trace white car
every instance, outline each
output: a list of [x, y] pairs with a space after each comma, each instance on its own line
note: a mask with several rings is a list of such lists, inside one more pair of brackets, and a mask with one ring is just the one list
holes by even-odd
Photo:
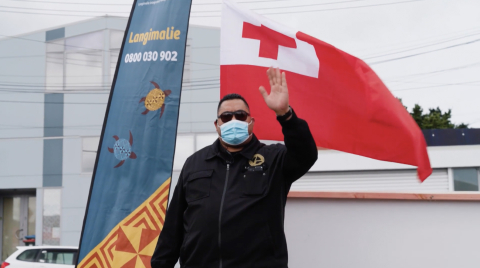
[[78, 252], [78, 247], [58, 246], [19, 246], [15, 252], [11, 255], [2, 263], [1, 268], [74, 268]]

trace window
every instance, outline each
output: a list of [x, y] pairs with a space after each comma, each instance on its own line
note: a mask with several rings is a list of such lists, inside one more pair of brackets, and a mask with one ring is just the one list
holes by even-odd
[[42, 240], [43, 244], [52, 245], [60, 245], [60, 239], [61, 231], [60, 227], [61, 211], [61, 189], [57, 188], [45, 188], [43, 198], [43, 225]]
[[62, 264], [70, 265], [74, 265], [75, 255], [76, 255], [76, 251], [72, 250], [45, 249], [46, 250], [42, 250], [39, 258], [39, 262], [45, 263]]
[[95, 166], [96, 155], [99, 143], [99, 137], [85, 137], [82, 141], [82, 172], [87, 173], [93, 172], [94, 164]]
[[476, 168], [454, 168], [453, 170], [454, 188], [455, 191], [479, 191], [479, 186], [478, 169]]
[[64, 39], [61, 39], [46, 43], [46, 91], [54, 91], [63, 90], [64, 64]]
[[52, 41], [47, 43], [46, 50], [46, 90], [50, 91], [105, 90], [109, 90], [108, 79], [109, 73], [103, 71], [104, 59], [104, 31], [97, 31], [90, 33]]
[[17, 257], [17, 260], [23, 261], [34, 262], [36, 258], [37, 254], [40, 251], [38, 250], [26, 250]]

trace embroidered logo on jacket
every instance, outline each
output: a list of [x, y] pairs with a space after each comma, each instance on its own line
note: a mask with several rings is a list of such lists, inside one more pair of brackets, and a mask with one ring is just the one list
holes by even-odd
[[255, 154], [251, 160], [249, 160], [249, 165], [252, 166], [257, 166], [262, 165], [265, 161], [264, 157], [263, 156], [259, 154]]

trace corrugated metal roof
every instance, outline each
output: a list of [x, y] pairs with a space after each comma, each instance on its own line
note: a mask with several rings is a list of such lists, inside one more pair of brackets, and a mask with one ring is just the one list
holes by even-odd
[[412, 192], [448, 192], [449, 188], [448, 173], [447, 169], [434, 169], [432, 174], [423, 184], [418, 180], [416, 170], [389, 170], [357, 171], [327, 172], [310, 172], [293, 184], [291, 190], [294, 191], [364, 191]]

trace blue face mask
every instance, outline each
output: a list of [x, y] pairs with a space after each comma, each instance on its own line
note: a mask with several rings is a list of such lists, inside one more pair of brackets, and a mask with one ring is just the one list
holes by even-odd
[[221, 137], [224, 142], [230, 145], [238, 145], [246, 141], [250, 136], [248, 132], [248, 127], [251, 122], [247, 123], [243, 121], [236, 120], [232, 120], [220, 126], [221, 133]]

